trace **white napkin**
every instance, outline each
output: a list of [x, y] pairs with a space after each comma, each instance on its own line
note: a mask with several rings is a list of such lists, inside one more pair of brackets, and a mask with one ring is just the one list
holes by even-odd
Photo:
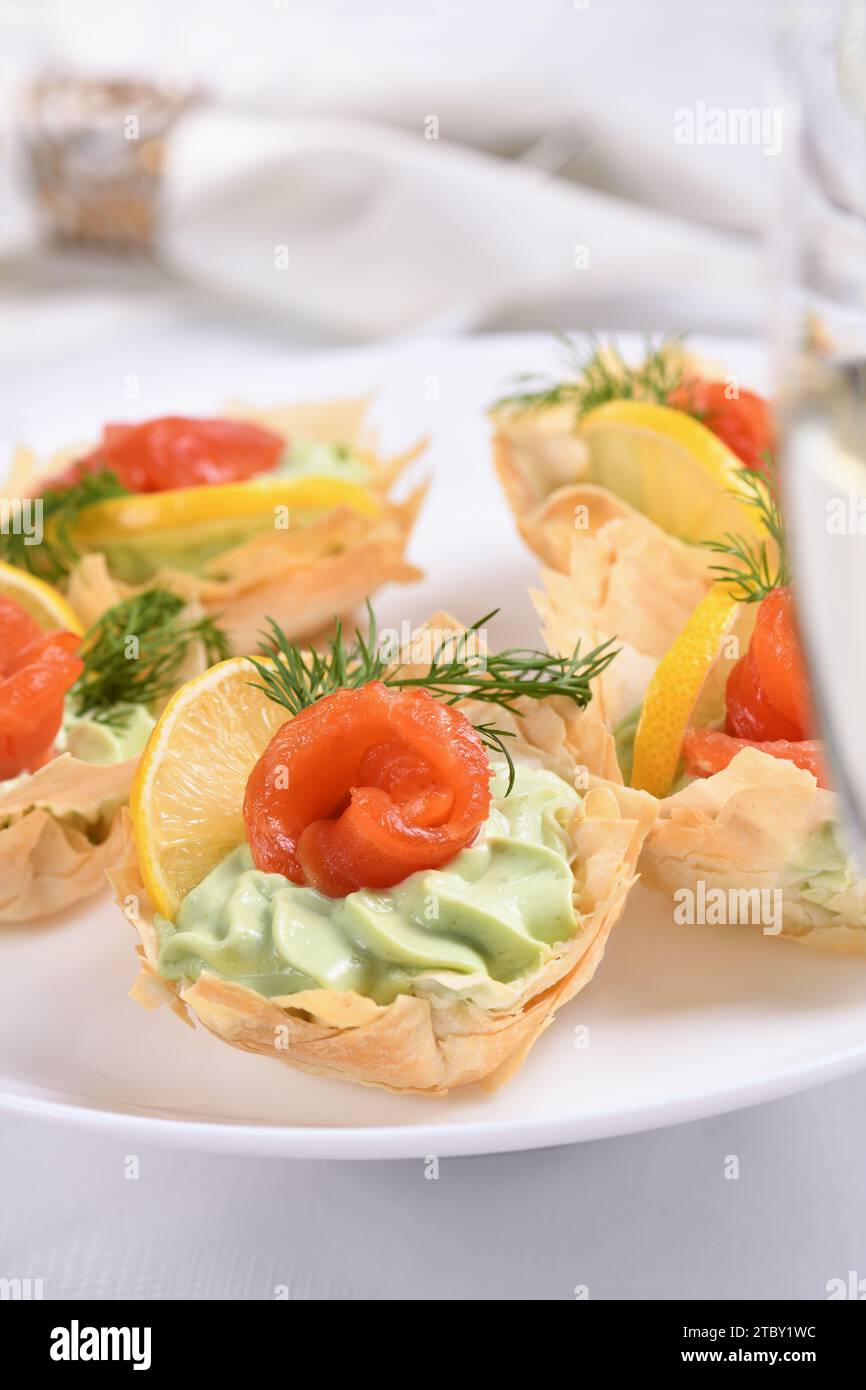
[[165, 198], [164, 254], [175, 271], [212, 291], [342, 338], [375, 338], [397, 333], [582, 323], [671, 327], [734, 332], [755, 330], [762, 313], [758, 251], [749, 239], [654, 212], [566, 182], [514, 161], [371, 122], [339, 119], [285, 119], [204, 106], [183, 119], [172, 140]]

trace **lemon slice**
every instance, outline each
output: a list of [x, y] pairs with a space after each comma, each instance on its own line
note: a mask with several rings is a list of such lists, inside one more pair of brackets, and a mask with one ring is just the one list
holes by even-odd
[[603, 486], [649, 517], [664, 530], [692, 544], [722, 538], [727, 532], [757, 534], [761, 529], [754, 510], [732, 493], [744, 495], [740, 460], [708, 429], [685, 412], [665, 406], [628, 400], [609, 402], [583, 417], [577, 433], [590, 450], [589, 471], [585, 480]]
[[98, 546], [100, 541], [131, 539], [150, 533], [185, 529], [212, 522], [267, 521], [281, 505], [290, 509], [324, 509], [346, 506], [366, 516], [376, 516], [382, 508], [379, 501], [363, 484], [341, 479], [309, 477], [294, 479], [256, 479], [248, 482], [205, 486], [126, 496], [94, 504], [82, 512], [75, 525], [74, 536], [79, 544]]
[[754, 623], [754, 605], [743, 605], [733, 598], [725, 585], [715, 583], [695, 608], [683, 629], [659, 663], [647, 687], [634, 741], [631, 783], [636, 788], [645, 790], [660, 798], [669, 795], [676, 777], [683, 738], [688, 726], [706, 727], [724, 713], [725, 684], [733, 666], [746, 649], [749, 630]]
[[182, 687], [171, 699], [151, 735], [133, 784], [130, 805], [135, 840], [144, 883], [153, 902], [162, 915], [173, 919], [185, 895], [245, 838], [242, 806], [248, 776], [276, 729], [289, 718], [288, 712], [251, 684], [261, 679], [247, 658], [237, 657], [220, 663]]
[[41, 627], [48, 631], [59, 628], [67, 630], [79, 635], [84, 631], [75, 612], [65, 598], [49, 584], [25, 571], [0, 561], [0, 593], [16, 602], [38, 622]]

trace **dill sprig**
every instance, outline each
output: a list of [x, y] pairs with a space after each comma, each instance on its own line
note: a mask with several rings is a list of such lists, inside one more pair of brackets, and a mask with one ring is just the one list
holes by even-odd
[[744, 489], [733, 494], [755, 509], [767, 534], [767, 538], [759, 540], [743, 534], [726, 533], [723, 539], [703, 542], [706, 548], [735, 562], [710, 566], [720, 582], [728, 583], [734, 597], [745, 603], [760, 602], [775, 588], [791, 583], [791, 572], [779, 499], [778, 478], [775, 463], [769, 452], [764, 452], [764, 474], [746, 467], [738, 470]]
[[47, 489], [33, 502], [41, 508], [42, 539], [37, 543], [18, 531], [9, 530], [9, 534], [0, 534], [0, 558], [42, 579], [55, 584], [65, 579], [80, 556], [72, 538], [72, 528], [82, 510], [97, 503], [128, 494], [128, 490], [121, 484], [115, 473], [108, 469], [101, 469], [83, 474], [76, 483], [64, 488]]
[[[369, 632], [366, 639], [358, 629], [348, 642], [338, 621], [333, 637], [322, 651], [293, 645], [273, 618], [267, 618], [269, 630], [260, 644], [261, 660], [250, 658], [262, 682], [256, 687], [293, 714], [341, 688], [357, 688], [375, 679], [398, 689], [420, 688], [451, 706], [464, 697], [520, 714], [516, 702], [522, 697], [537, 699], [560, 694], [584, 708], [592, 698], [591, 681], [605, 670], [617, 653], [611, 639], [583, 655], [578, 644], [571, 655], [564, 658], [535, 649], [513, 648], [494, 653], [470, 650], [470, 638], [499, 612], [494, 609], [462, 632], [446, 637], [436, 645], [429, 667], [422, 675], [410, 673], [406, 663], [395, 664], [382, 652], [374, 613], [368, 599]], [[476, 725], [485, 745], [504, 755], [509, 769], [508, 793], [513, 787], [516, 769], [504, 740], [514, 734], [491, 723]]]
[[124, 727], [129, 713], [115, 707], [126, 704], [155, 705], [174, 691], [185, 659], [192, 645], [201, 642], [208, 665], [231, 655], [227, 636], [211, 616], [178, 621], [186, 601], [171, 592], [156, 588], [123, 600], [106, 611], [85, 633], [79, 653], [84, 662], [84, 670], [70, 692], [75, 712], [114, 727]]
[[646, 339], [644, 359], [634, 368], [626, 363], [615, 344], [602, 345], [594, 333], [585, 334], [578, 342], [563, 333], [556, 333], [564, 349], [563, 378], [551, 381], [534, 374], [524, 374], [515, 378], [515, 389], [498, 400], [493, 409], [509, 408], [518, 412], [570, 404], [578, 417], [612, 400], [636, 400], [666, 404], [671, 394], [683, 384], [684, 370], [681, 335], [669, 335], [656, 344]]

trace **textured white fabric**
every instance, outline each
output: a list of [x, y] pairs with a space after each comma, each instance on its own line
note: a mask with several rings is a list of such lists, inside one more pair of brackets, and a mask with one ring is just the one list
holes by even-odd
[[[649, 6], [623, 0], [584, 4], [560, 0], [448, 1], [434, 7], [373, 0], [360, 12], [352, 0], [274, 0], [252, 8], [225, 0], [194, 0], [180, 8], [169, 0], [131, 0], [118, 9], [98, 0], [73, 7], [18, 7], [5, 17], [6, 39], [0, 65], [10, 106], [18, 83], [48, 65], [86, 72], [137, 72], [198, 87], [207, 99], [181, 122], [171, 143], [165, 202], [165, 260], [183, 282], [312, 333], [344, 339], [453, 328], [536, 327], [587, 322], [636, 327], [646, 294], [654, 296], [655, 325], [738, 332], [763, 324], [757, 247], [774, 200], [780, 162], [758, 145], [683, 144], [674, 137], [678, 110], [764, 108], [778, 100], [775, 6], [731, 0]], [[14, 161], [6, 168], [0, 247], [33, 246], [38, 226]], [[277, 247], [287, 249], [288, 269], [274, 269]], [[577, 248], [585, 248], [589, 265], [575, 266]]]
[[4, 5], [0, 103], [15, 101], [15, 82], [46, 65], [88, 72], [141, 74], [200, 87], [221, 106], [294, 118], [327, 115], [381, 121], [419, 135], [430, 114], [439, 117], [442, 139], [510, 156], [543, 146], [545, 160], [567, 161], [573, 180], [693, 220], [734, 229], [759, 230], [771, 203], [767, 161], [757, 146], [683, 146], [672, 139], [675, 110], [705, 103], [743, 109], [773, 102], [781, 15], [792, 8], [775, 0], [557, 0], [438, 0], [435, 5], [388, 0], [263, 0], [253, 5], [239, 0], [76, 0], [76, 5]]
[[[346, 1164], [247, 1160], [142, 1149], [138, 1182], [123, 1179], [126, 1150], [117, 1142], [66, 1130], [62, 1137], [34, 1121], [5, 1120], [0, 1158], [0, 1277], [43, 1278], [45, 1298], [273, 1298], [278, 1287], [296, 1299], [572, 1299], [577, 1285], [586, 1285], [592, 1298], [824, 1299], [827, 1281], [863, 1268], [862, 1234], [866, 1218], [861, 1158], [866, 1140], [866, 1077], [858, 1076], [764, 1106], [673, 1129], [617, 1140], [508, 1156], [441, 1160], [438, 1181], [426, 1180], [423, 1162]], [[732, 1156], [739, 1160], [739, 1179], [726, 1180]]]
[[619, 320], [626, 303], [633, 318], [649, 293], [666, 321], [668, 296], [688, 305], [692, 329], [755, 330], [761, 313], [758, 248], [735, 236], [642, 208], [501, 158], [375, 124], [341, 120], [285, 120], [210, 109], [187, 116], [176, 133], [168, 172], [164, 247], [170, 265], [187, 280], [341, 337], [380, 337], [394, 333]]

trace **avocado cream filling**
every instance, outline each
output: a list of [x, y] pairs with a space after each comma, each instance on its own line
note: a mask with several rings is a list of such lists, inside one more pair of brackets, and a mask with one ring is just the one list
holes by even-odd
[[475, 841], [441, 869], [417, 872], [390, 889], [363, 889], [334, 900], [278, 874], [255, 870], [248, 845], [240, 845], [185, 897], [175, 924], [158, 917], [159, 969], [166, 978], [194, 980], [203, 968], [272, 997], [309, 989], [351, 990], [384, 1004], [409, 991], [439, 998], [470, 997], [484, 1007], [507, 1007], [519, 997], [526, 979], [549, 961], [555, 944], [572, 938], [577, 928], [566, 830], [580, 799], [576, 791], [554, 773], [518, 763], [515, 785], [508, 797], [505, 767], [496, 763], [491, 810]]
[[340, 478], [364, 484], [370, 481], [370, 471], [363, 461], [355, 456], [350, 446], [344, 444], [296, 439], [278, 463], [271, 475], [286, 477], [319, 477]]
[[[58, 753], [67, 752], [80, 761], [107, 766], [124, 761], [141, 753], [155, 724], [154, 718], [144, 706], [131, 704], [117, 704], [109, 712], [113, 717], [110, 723], [95, 720], [91, 715], [76, 715], [69, 700], [65, 703], [63, 721], [54, 745]], [[26, 771], [0, 782], [0, 793], [6, 792], [26, 782], [32, 774]]]
[[612, 731], [614, 739], [617, 760], [622, 774], [624, 783], [629, 786], [631, 781], [635, 738], [643, 704], [639, 704], [627, 715], [622, 718]]
[[[142, 751], [155, 722], [146, 708], [138, 705], [117, 705], [110, 712], [117, 717], [110, 725], [73, 713], [71, 702], [66, 700], [63, 721], [54, 745], [58, 753], [67, 752], [80, 761], [105, 766], [116, 764], [138, 755]], [[39, 800], [30, 809], [45, 809], [58, 821], [85, 834], [95, 844], [100, 843], [108, 833], [113, 815], [120, 803], [114, 796], [97, 803], [86, 804], [80, 809], [71, 809], [68, 804], [55, 806], [50, 800]], [[25, 771], [15, 777], [0, 782], [0, 795], [27, 783], [33, 774]], [[20, 819], [24, 812], [20, 809], [6, 816], [0, 807], [0, 831]]]
[[826, 821], [816, 828], [782, 875], [781, 884], [784, 897], [798, 905], [804, 916], [817, 925], [846, 925], [853, 928], [866, 926], [866, 882], [841, 842], [839, 825], [832, 821]]
[[90, 714], [77, 715], [67, 701], [61, 732], [55, 744], [60, 751], [67, 751], [81, 761], [102, 765], [111, 765], [141, 754], [155, 723], [154, 718], [145, 706], [127, 703], [117, 704], [108, 711], [110, 721], [97, 720]]

